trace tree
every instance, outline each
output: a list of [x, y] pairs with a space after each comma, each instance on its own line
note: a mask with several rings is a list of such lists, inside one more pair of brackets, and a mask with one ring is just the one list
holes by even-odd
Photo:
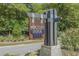
[[[24, 4], [0, 4], [0, 32], [3, 31], [9, 31], [10, 34], [10, 30], [11, 32], [14, 28], [15, 27], [16, 27], [17, 22], [16, 24], [15, 20], [16, 21], [19, 23], [20, 27], [23, 27], [19, 29], [25, 29], [25, 28], [24, 24], [28, 21], [24, 22], [23, 21], [27, 20], [27, 17], [26, 13], [29, 12], [29, 8], [26, 8], [28, 7]], [[27, 26], [26, 27], [27, 29]], [[14, 31], [13, 30], [13, 32], [14, 32]], [[14, 26], [14, 25], [15, 25], [15, 26]]]

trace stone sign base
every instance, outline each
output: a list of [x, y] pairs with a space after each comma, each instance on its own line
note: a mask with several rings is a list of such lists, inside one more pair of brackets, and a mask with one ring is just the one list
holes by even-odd
[[46, 45], [42, 46], [41, 50], [40, 51], [40, 56], [62, 56], [62, 54], [61, 50], [60, 45], [52, 46], [44, 46]]

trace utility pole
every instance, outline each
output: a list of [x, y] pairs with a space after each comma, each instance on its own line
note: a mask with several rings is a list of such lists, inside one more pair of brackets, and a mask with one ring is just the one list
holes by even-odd
[[44, 13], [46, 20], [45, 30], [46, 34], [45, 32], [46, 35], [45, 36], [44, 47], [43, 45], [40, 51], [40, 55], [43, 56], [61, 56], [62, 54], [61, 53], [61, 49], [59, 43], [58, 45], [57, 34], [58, 29], [57, 31], [57, 25], [59, 18], [57, 15], [57, 13], [56, 9], [51, 9], [49, 10], [45, 13]]

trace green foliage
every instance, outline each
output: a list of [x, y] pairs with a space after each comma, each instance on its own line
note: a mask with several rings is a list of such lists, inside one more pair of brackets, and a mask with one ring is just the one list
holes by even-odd
[[79, 49], [79, 28], [74, 29], [72, 28], [64, 32], [62, 32], [62, 34], [60, 36], [60, 40], [62, 44], [62, 47], [66, 49], [73, 50], [75, 51]]
[[22, 35], [18, 37], [16, 35], [15, 37], [12, 35], [9, 36], [0, 36], [0, 42], [16, 42], [21, 41], [28, 40], [28, 38], [25, 38], [27, 37]]
[[[27, 20], [27, 15], [25, 14], [30, 11], [29, 8], [27, 8], [27, 6], [25, 4], [6, 4], [4, 3], [4, 4], [0, 4], [0, 32], [2, 32], [2, 31], [13, 31], [13, 32], [16, 31], [19, 36], [21, 30], [26, 31], [28, 30], [28, 27], [26, 22], [28, 22], [28, 20]], [[16, 27], [18, 28], [15, 30]], [[18, 23], [19, 25], [16, 24]], [[19, 31], [19, 33], [17, 31]], [[16, 22], [16, 21], [18, 21]], [[16, 30], [18, 30], [16, 31]], [[19, 27], [18, 27], [19, 26]], [[20, 31], [19, 30], [20, 30]]]
[[70, 28], [78, 28], [78, 24], [75, 22], [68, 20], [60, 20], [58, 24], [59, 26], [59, 31], [64, 31]]
[[78, 27], [79, 23], [78, 25], [79, 20], [78, 22], [79, 16], [78, 18], [79, 12], [78, 8], [79, 10], [78, 6], [79, 4], [51, 4], [53, 3], [49, 4], [50, 3], [46, 4], [47, 3], [43, 4], [38, 4], [34, 3], [36, 4], [30, 4], [33, 6], [30, 8], [29, 9], [27, 5], [29, 4], [0, 4], [0, 31], [5, 31], [5, 30], [9, 31], [13, 31], [14, 27], [17, 27], [13, 25], [16, 25], [16, 21], [15, 23], [16, 19], [19, 24], [19, 26], [20, 26], [22, 31], [28, 31], [28, 23], [29, 19], [28, 21], [26, 14], [27, 12], [31, 12], [42, 13], [48, 10], [49, 9], [56, 8], [58, 11], [59, 16], [63, 17], [62, 18], [62, 20], [60, 20], [59, 25], [59, 30], [62, 31], [66, 30], [68, 28], [74, 27], [72, 28], [76, 27], [74, 28]]
[[44, 9], [46, 10], [51, 9], [55, 9], [53, 8], [57, 9], [58, 13], [58, 15], [63, 19], [60, 19], [59, 23], [58, 27], [59, 25], [59, 30], [61, 31], [65, 31], [66, 29], [73, 28], [77, 28], [79, 26], [78, 22], [79, 24], [79, 19], [78, 21], [79, 17], [79, 10], [78, 6], [79, 4], [66, 4], [62, 3], [54, 4], [50, 3], [52, 4], [47, 3], [49, 4], [43, 4]]
[[[60, 31], [63, 31], [69, 28], [78, 28], [79, 24], [78, 25], [79, 20], [78, 22], [79, 16], [78, 18], [79, 13], [78, 15], [79, 12], [77, 6], [79, 5], [77, 4], [57, 4], [59, 5], [58, 9], [58, 13], [60, 17], [61, 15], [62, 19], [61, 21], [60, 19], [59, 26]], [[77, 14], [77, 12], [78, 12], [78, 13]]]
[[[58, 11], [59, 16], [63, 17], [62, 18], [62, 20], [60, 20], [59, 25], [59, 30], [62, 31], [66, 30], [68, 28], [74, 27], [72, 28], [77, 27], [78, 27], [79, 23], [78, 25], [79, 20], [77, 19], [79, 19], [78, 14], [79, 16], [79, 9], [78, 11], [79, 7], [78, 9], [79, 4], [55, 4], [57, 3], [53, 4], [52, 3], [48, 4], [50, 3], [40, 4], [35, 4], [37, 3], [33, 4], [29, 3], [31, 4], [6, 4], [4, 3], [5, 4], [0, 4], [0, 31], [3, 31], [8, 30], [6, 31], [11, 30], [12, 32], [14, 24], [16, 24], [15, 21], [16, 20], [18, 20], [19, 23], [22, 28], [23, 31], [28, 31], [28, 22], [26, 14], [27, 12], [31, 12], [42, 13], [48, 10], [49, 9], [56, 8]], [[27, 5], [28, 5], [32, 4], [31, 5], [33, 6], [30, 8], [29, 9]]]
[[33, 10], [33, 12], [42, 13], [44, 12], [43, 5], [44, 4], [38, 4], [34, 3], [36, 4], [32, 4], [33, 8], [32, 12]]
[[[73, 48], [78, 45], [75, 44], [78, 43], [79, 41], [75, 41], [79, 38], [75, 36], [77, 36], [78, 35], [79, 35], [79, 34], [75, 35], [75, 33], [78, 33], [76, 32], [75, 31], [73, 35], [73, 32], [70, 32], [70, 36], [69, 34], [68, 36], [69, 33], [67, 33], [64, 31], [68, 31], [66, 30], [70, 29], [69, 31], [70, 31], [72, 30], [70, 28], [78, 28], [79, 26], [79, 4], [66, 4], [60, 3], [62, 4], [58, 3], [59, 4], [55, 3], [56, 4], [52, 3], [39, 4], [33, 3], [35, 4], [32, 3], [28, 4], [4, 4], [6, 3], [2, 4], [1, 2], [0, 7], [0, 32], [5, 31], [9, 31], [9, 34], [11, 34], [16, 37], [20, 37], [22, 35], [22, 31], [27, 31], [28, 32], [29, 21], [27, 16], [26, 13], [32, 12], [39, 13], [43, 13], [49, 9], [55, 9], [53, 8], [57, 9], [58, 13], [59, 16], [63, 18], [61, 19], [60, 20], [58, 26], [59, 27], [59, 31], [61, 31], [65, 33], [64, 34], [62, 33], [64, 36], [60, 38], [63, 38], [62, 43], [67, 49], [68, 44], [70, 46], [68, 47], [69, 49], [71, 45]], [[15, 39], [11, 37], [12, 38], [5, 39], [7, 38], [0, 37], [1, 42], [2, 41], [6, 39], [6, 40], [11, 39], [11, 40], [15, 40]], [[33, 6], [31, 8], [27, 7], [31, 4]], [[76, 43], [72, 43], [75, 42], [76, 42]], [[12, 30], [12, 34], [11, 32]]]
[[16, 25], [15, 23], [12, 31], [12, 34], [15, 36], [20, 36], [21, 34], [21, 28], [18, 22], [16, 22]]

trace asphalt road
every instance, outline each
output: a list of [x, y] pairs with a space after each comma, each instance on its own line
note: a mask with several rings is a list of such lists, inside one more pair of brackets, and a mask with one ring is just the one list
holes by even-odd
[[0, 49], [0, 56], [3, 56], [7, 54], [13, 54], [21, 56], [24, 55], [29, 52], [35, 51], [41, 48], [41, 45], [44, 43], [33, 43], [31, 44], [23, 44], [19, 45], [7, 46], [1, 46]]

